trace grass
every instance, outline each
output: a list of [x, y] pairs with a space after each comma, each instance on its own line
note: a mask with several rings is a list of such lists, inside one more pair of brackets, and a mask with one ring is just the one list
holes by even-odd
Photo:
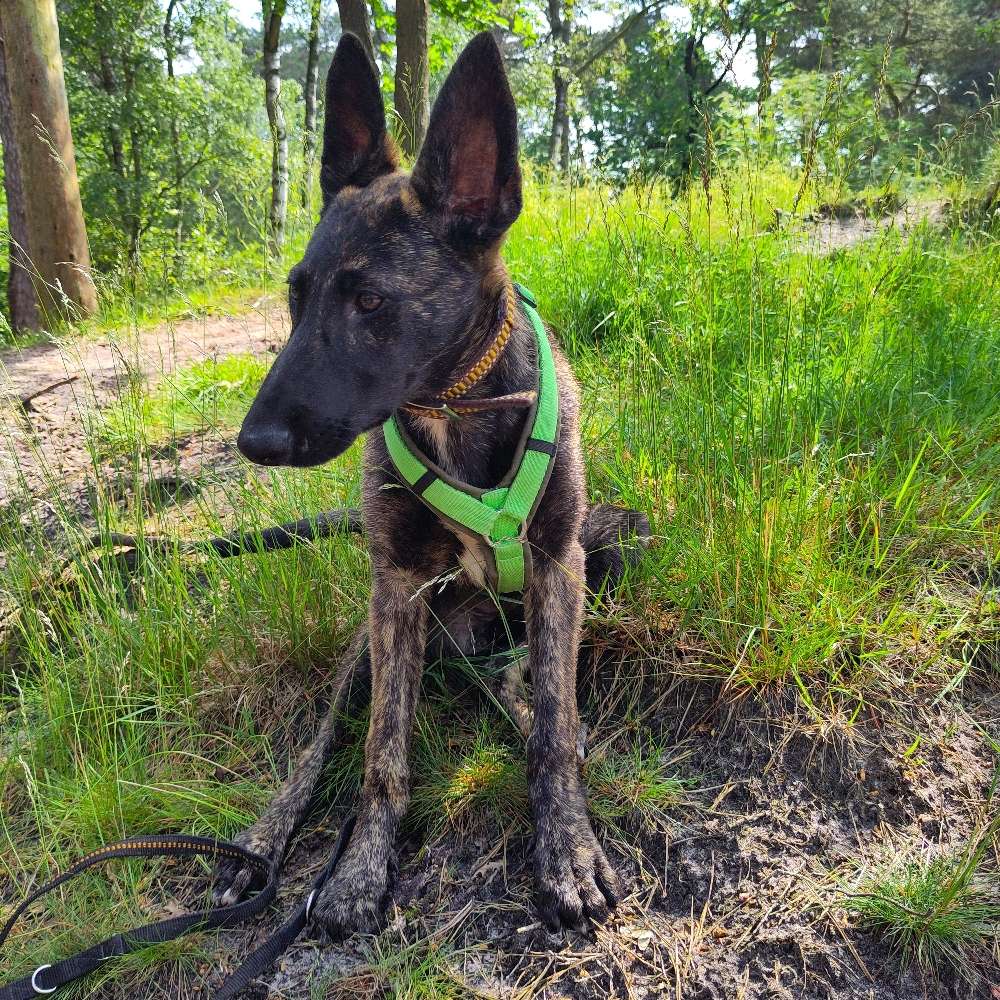
[[238, 424], [247, 410], [268, 367], [264, 360], [247, 354], [233, 354], [217, 359], [210, 359], [185, 366], [168, 376], [151, 392], [145, 392], [141, 385], [100, 414], [94, 432], [95, 439], [109, 450], [118, 452], [135, 447], [139, 441], [147, 445], [163, 444], [194, 430], [219, 425], [228, 427]]
[[[506, 254], [516, 277], [534, 289], [581, 377], [591, 495], [649, 511], [657, 541], [621, 597], [590, 617], [587, 637], [626, 666], [614, 697], [585, 692], [585, 714], [595, 725], [585, 774], [595, 816], [612, 830], [667, 829], [697, 790], [657, 728], [649, 687], [659, 671], [719, 685], [731, 698], [780, 693], [815, 723], [848, 729], [866, 719], [884, 723], [972, 685], [996, 682], [1000, 435], [1000, 246], [987, 235], [959, 229], [888, 231], [854, 247], [818, 255], [806, 237], [771, 226], [775, 209], [790, 210], [799, 181], [750, 164], [677, 202], [658, 189], [536, 188]], [[93, 530], [85, 511], [52, 471], [46, 505], [23, 495], [0, 513], [4, 576], [0, 584], [0, 884], [17, 887], [49, 876], [76, 854], [137, 831], [236, 832], [259, 812], [313, 722], [327, 669], [365, 613], [369, 571], [363, 545], [349, 538], [264, 557], [189, 562], [174, 552], [144, 561], [128, 582], [100, 562], [83, 562], [54, 582], [65, 551]], [[198, 536], [281, 521], [357, 500], [361, 461], [358, 447], [326, 469], [259, 474], [233, 457], [196, 473], [197, 487], [183, 503], [149, 502], [165, 448], [177, 439], [230, 440], [265, 368], [261, 360], [238, 354], [129, 384], [89, 427], [91, 512], [98, 529]], [[415, 744], [411, 834], [429, 839], [503, 826], [526, 830], [527, 809], [521, 740], [479, 685], [432, 672]], [[153, 867], [125, 865], [111, 881], [72, 889], [20, 929], [8, 946], [11, 968], [22, 971], [51, 949], [62, 954], [132, 914]], [[356, 786], [364, 724], [328, 769], [331, 801]], [[958, 871], [937, 866], [879, 893], [889, 900], [955, 883]], [[203, 941], [176, 946], [186, 961], [203, 954]], [[110, 480], [108, 455], [127, 480], [124, 492]], [[958, 911], [971, 913], [974, 881], [968, 881]]]
[[956, 972], [974, 987], [982, 982], [982, 974], [1000, 961], [1000, 886], [997, 869], [987, 861], [987, 852], [994, 844], [1000, 821], [995, 821], [963, 849], [928, 856], [896, 855], [876, 870], [865, 874], [842, 904], [863, 926], [883, 935], [906, 961], [914, 960], [926, 971], [939, 974], [947, 968]]
[[450, 948], [432, 940], [419, 942], [388, 945], [376, 940], [368, 965], [361, 971], [345, 976], [337, 975], [320, 980], [311, 990], [310, 1000], [367, 1000], [372, 997], [391, 997], [395, 1000], [465, 1000], [474, 995], [463, 980], [453, 969], [450, 963]]

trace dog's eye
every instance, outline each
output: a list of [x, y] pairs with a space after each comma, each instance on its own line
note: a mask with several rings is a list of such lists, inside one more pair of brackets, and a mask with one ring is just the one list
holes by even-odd
[[355, 303], [358, 310], [363, 313], [369, 313], [373, 312], [379, 308], [383, 301], [383, 297], [374, 292], [366, 291], [362, 291], [356, 296]]

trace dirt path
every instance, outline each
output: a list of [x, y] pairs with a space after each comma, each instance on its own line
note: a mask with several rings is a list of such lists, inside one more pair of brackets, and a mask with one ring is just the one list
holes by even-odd
[[805, 223], [804, 236], [813, 252], [823, 255], [849, 247], [893, 230], [906, 234], [925, 221], [935, 224], [942, 222], [946, 211], [946, 203], [938, 200], [913, 205], [905, 204], [894, 212], [881, 216], [870, 216], [849, 205], [831, 207], [831, 211], [817, 213]]
[[[98, 339], [45, 344], [0, 352], [0, 403], [4, 412], [4, 434], [0, 442], [0, 506], [11, 501], [25, 486], [35, 495], [54, 483], [64, 487], [79, 480], [93, 464], [84, 438], [87, 415], [117, 397], [129, 380], [138, 377], [150, 379], [193, 362], [234, 353], [259, 353], [276, 349], [288, 334], [285, 305], [273, 295], [256, 301], [247, 312], [223, 314], [102, 336]], [[28, 413], [19, 405], [18, 400], [69, 379], [32, 400]]]

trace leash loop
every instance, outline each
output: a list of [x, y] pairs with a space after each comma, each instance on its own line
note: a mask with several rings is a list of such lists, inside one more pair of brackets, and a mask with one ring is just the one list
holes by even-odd
[[39, 995], [45, 995], [54, 993], [58, 987], [45, 988], [39, 985], [37, 981], [39, 974], [47, 969], [52, 968], [51, 964], [43, 964], [35, 970], [31, 977], [31, 986], [35, 993]]
[[[139, 857], [227, 857], [243, 861], [260, 873], [266, 873], [267, 881], [259, 891], [249, 899], [148, 924], [115, 935], [58, 962], [39, 965], [30, 975], [0, 986], [0, 1000], [26, 1000], [55, 993], [62, 986], [92, 972], [108, 959], [126, 955], [147, 945], [173, 940], [195, 930], [206, 930], [244, 923], [264, 910], [277, 897], [278, 865], [265, 857], [231, 842], [190, 835], [158, 835], [134, 838], [106, 845], [82, 857], [57, 876], [29, 894], [14, 911], [0, 931], [0, 947], [4, 944], [18, 920], [34, 902], [91, 867], [114, 858]], [[353, 815], [343, 825], [334, 851], [314, 881], [308, 897], [293, 913], [291, 918], [226, 979], [215, 996], [215, 1000], [231, 1000], [254, 978], [265, 972], [291, 944], [312, 917], [312, 909], [319, 892], [332, 875], [345, 849], [354, 825]]]

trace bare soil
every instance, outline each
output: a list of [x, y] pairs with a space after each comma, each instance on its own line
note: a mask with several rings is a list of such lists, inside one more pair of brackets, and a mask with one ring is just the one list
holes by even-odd
[[[628, 896], [607, 925], [589, 933], [549, 934], [537, 921], [531, 903], [530, 830], [517, 821], [486, 819], [436, 833], [410, 826], [399, 843], [401, 870], [394, 908], [378, 944], [381, 955], [434, 954], [446, 970], [444, 997], [535, 997], [558, 1000], [671, 997], [680, 1000], [997, 1000], [1000, 973], [983, 954], [974, 985], [953, 969], [934, 979], [900, 963], [898, 954], [877, 934], [858, 927], [842, 910], [846, 883], [858, 867], [902, 851], [937, 851], [959, 844], [987, 818], [985, 796], [997, 763], [975, 728], [1000, 722], [1000, 693], [981, 690], [924, 713], [920, 755], [906, 754], [912, 735], [870, 719], [851, 732], [819, 733], [787, 703], [735, 702], [715, 683], [675, 681], [648, 722], [650, 734], [669, 735], [681, 772], [695, 787], [661, 825], [626, 821], [620, 830], [597, 827], [610, 859], [624, 879]], [[393, 996], [392, 977], [371, 968], [376, 939], [365, 937], [330, 945], [306, 932], [250, 996], [294, 999], [309, 996], [339, 999]], [[194, 999], [215, 987], [306, 895], [310, 881], [327, 857], [348, 807], [338, 804], [311, 819], [289, 857], [280, 902], [253, 928], [229, 932], [214, 944], [215, 961], [193, 973], [156, 981], [164, 996]], [[600, 711], [616, 672], [605, 663], [583, 672], [580, 695], [590, 722], [602, 715], [592, 741], [613, 740], [621, 720]], [[489, 712], [487, 704], [469, 704], [470, 711]]]
[[905, 234], [925, 222], [936, 224], [941, 222], [947, 210], [946, 202], [932, 201], [912, 205], [905, 203], [900, 207], [881, 215], [869, 215], [852, 206], [846, 206], [843, 213], [826, 213], [826, 217], [819, 216], [808, 220], [802, 228], [803, 237], [813, 251], [819, 254], [829, 254], [894, 230]]
[[[5, 432], [0, 440], [0, 508], [26, 491], [42, 496], [54, 487], [62, 491], [71, 490], [94, 470], [95, 458], [87, 447], [85, 429], [90, 414], [125, 392], [129, 382], [138, 379], [152, 380], [183, 365], [233, 353], [261, 353], [276, 350], [288, 335], [285, 303], [267, 295], [245, 312], [214, 315], [140, 330], [119, 331], [97, 338], [48, 343], [0, 352], [0, 406]], [[198, 441], [178, 443], [179, 452], [165, 457], [191, 464], [201, 457]], [[48, 390], [32, 401], [27, 414], [17, 401], [70, 377], [75, 380]]]

